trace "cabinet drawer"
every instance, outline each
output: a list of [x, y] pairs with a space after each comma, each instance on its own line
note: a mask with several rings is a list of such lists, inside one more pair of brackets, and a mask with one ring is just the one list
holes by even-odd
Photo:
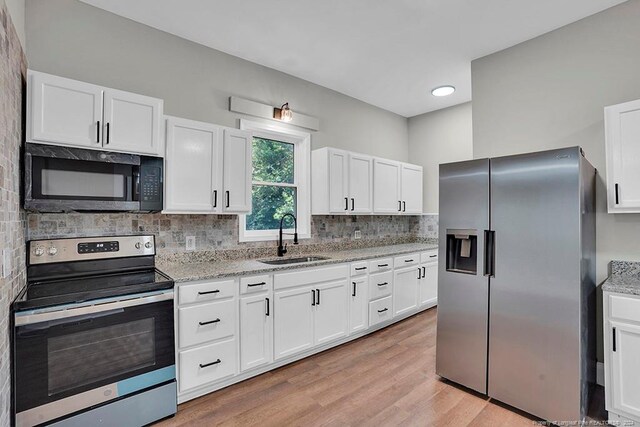
[[353, 277], [366, 274], [368, 273], [368, 262], [366, 261], [361, 261], [359, 262], [355, 262], [351, 264], [351, 276]]
[[236, 299], [188, 307], [178, 309], [178, 329], [179, 345], [181, 348], [198, 344], [234, 335], [236, 323]]
[[369, 273], [373, 273], [390, 270], [393, 266], [393, 258], [386, 258], [370, 261], [369, 262]]
[[345, 263], [336, 266], [299, 270], [288, 273], [281, 273], [275, 274], [273, 279], [274, 285], [274, 289], [278, 290], [307, 285], [332, 281], [336, 281], [348, 278], [350, 273], [349, 265]]
[[610, 295], [609, 297], [610, 317], [621, 320], [640, 322], [640, 298], [636, 298], [620, 295]]
[[179, 388], [181, 392], [234, 375], [237, 369], [237, 348], [235, 338], [227, 341], [204, 346], [189, 350], [179, 352]]
[[369, 291], [370, 300], [373, 300], [390, 295], [392, 291], [393, 273], [391, 270], [386, 272], [378, 273], [370, 275], [369, 281], [370, 293]]
[[393, 297], [389, 296], [369, 303], [369, 318], [370, 326], [372, 326], [386, 321], [392, 319], [392, 298]]
[[417, 265], [420, 261], [420, 254], [416, 253], [395, 257], [394, 262], [394, 268], [400, 268], [408, 266]]
[[270, 275], [263, 275], [259, 276], [246, 277], [240, 278], [240, 288], [241, 294], [246, 294], [258, 292], [267, 291], [271, 289], [272, 285], [272, 279]]
[[179, 305], [184, 304], [218, 300], [235, 296], [235, 280], [231, 280], [208, 282], [204, 282], [182, 285], [178, 286]]
[[420, 257], [421, 263], [424, 263], [437, 262], [438, 258], [438, 254], [437, 250], [432, 250], [434, 251], [422, 252]]

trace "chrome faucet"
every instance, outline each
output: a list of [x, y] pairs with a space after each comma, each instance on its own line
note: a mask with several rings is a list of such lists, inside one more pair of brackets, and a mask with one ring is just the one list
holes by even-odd
[[283, 243], [283, 234], [291, 235], [291, 233], [283, 233], [283, 220], [288, 216], [292, 217], [294, 222], [293, 244], [298, 244], [297, 221], [296, 217], [290, 213], [286, 213], [280, 218], [279, 234], [279, 238], [277, 252], [277, 256], [280, 257], [284, 256], [287, 252], [287, 245]]

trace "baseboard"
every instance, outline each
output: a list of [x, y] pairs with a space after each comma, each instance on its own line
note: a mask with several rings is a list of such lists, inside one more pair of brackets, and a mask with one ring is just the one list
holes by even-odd
[[597, 366], [596, 364], [597, 370], [597, 374], [596, 381], [598, 385], [603, 386], [604, 386], [605, 381], [604, 376], [605, 378], [604, 371], [604, 363], [602, 362], [597, 362]]

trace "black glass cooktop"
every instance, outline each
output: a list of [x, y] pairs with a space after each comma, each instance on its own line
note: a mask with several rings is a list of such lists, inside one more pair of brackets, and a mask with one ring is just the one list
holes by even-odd
[[14, 303], [14, 309], [19, 310], [31, 309], [59, 305], [83, 302], [98, 299], [173, 288], [174, 283], [171, 278], [154, 268], [142, 270], [118, 273], [95, 275], [89, 275], [80, 277], [39, 281], [29, 283], [23, 293]]

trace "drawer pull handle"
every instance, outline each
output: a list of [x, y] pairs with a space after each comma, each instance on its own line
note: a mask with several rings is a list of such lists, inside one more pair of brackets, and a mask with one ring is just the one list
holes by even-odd
[[249, 284], [247, 285], [248, 287], [261, 286], [266, 285], [266, 282], [258, 282], [260, 283]]
[[388, 267], [389, 264], [378, 264], [377, 266], [380, 268], [384, 267]]
[[210, 291], [200, 291], [199, 290], [198, 295], [202, 295], [218, 293], [221, 292], [218, 290], [214, 290]]
[[209, 363], [203, 364], [199, 364], [200, 368], [204, 368], [221, 363], [221, 361], [222, 360], [218, 359], [214, 361]]
[[431, 255], [428, 257], [433, 258], [437, 257], [437, 255]]
[[406, 263], [415, 261], [412, 259], [408, 259], [403, 261]]
[[384, 282], [382, 283], [378, 283], [377, 286], [379, 286], [379, 287], [388, 285], [388, 282]]
[[354, 269], [357, 271], [365, 270], [368, 268], [366, 267], [358, 267]]
[[388, 311], [388, 308], [385, 308], [381, 310], [376, 310], [379, 312], [377, 313], [382, 313]]
[[199, 321], [199, 325], [203, 326], [206, 325], [220, 322], [220, 319], [218, 318], [215, 319], [210, 321], [200, 322]]

